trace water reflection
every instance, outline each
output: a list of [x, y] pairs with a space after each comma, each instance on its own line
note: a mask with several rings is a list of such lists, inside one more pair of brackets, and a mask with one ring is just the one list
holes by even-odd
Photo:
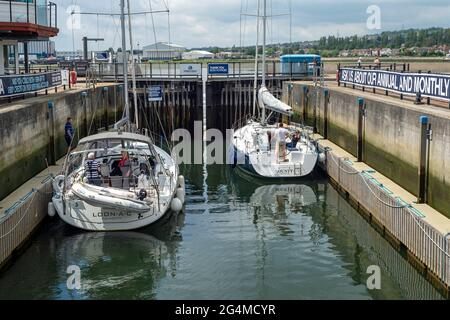
[[[44, 226], [25, 252], [11, 267], [0, 275], [0, 299], [250, 299], [440, 299], [440, 295], [407, 261], [349, 205], [323, 177], [315, 176], [309, 179], [276, 183], [243, 176], [222, 165], [193, 165], [180, 168], [186, 177], [186, 206], [184, 214], [170, 215], [153, 226], [134, 232], [102, 233], [90, 233], [79, 231], [55, 219]], [[382, 290], [367, 290], [367, 266], [379, 265], [382, 272]], [[73, 264], [81, 267], [82, 290], [67, 290], [67, 267]]]
[[[182, 239], [180, 229], [184, 222], [184, 214], [171, 214], [157, 224], [136, 232], [87, 232], [75, 229], [57, 220], [50, 223], [18, 261], [0, 277], [0, 298], [5, 299], [150, 299], [155, 298], [155, 289], [160, 279], [170, 275], [176, 275], [176, 265], [177, 245]], [[67, 285], [68, 276], [67, 271], [68, 266], [76, 266], [80, 268], [81, 274], [81, 290], [68, 290]]]

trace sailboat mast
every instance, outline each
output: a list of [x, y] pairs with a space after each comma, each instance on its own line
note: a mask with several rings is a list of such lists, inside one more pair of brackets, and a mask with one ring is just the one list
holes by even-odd
[[262, 19], [263, 23], [263, 54], [262, 63], [263, 67], [262, 74], [262, 86], [265, 86], [266, 84], [266, 31], [267, 23], [266, 25], [267, 17], [267, 0], [263, 0], [264, 6], [264, 11]]
[[121, 14], [121, 27], [122, 47], [123, 65], [124, 83], [124, 87], [125, 115], [128, 126], [130, 126], [129, 102], [128, 93], [128, 70], [126, 50], [126, 40], [125, 17], [125, 0], [120, 0]]
[[[262, 83], [261, 87], [265, 89], [266, 83], [266, 32], [267, 22], [266, 24], [267, 18], [267, 0], [263, 0], [263, 6], [264, 4], [262, 20], [263, 24], [263, 33], [262, 64]], [[264, 103], [260, 101], [260, 106], [262, 110], [261, 113], [261, 123], [265, 124], [266, 118], [266, 109]]]
[[128, 14], [129, 33], [130, 49], [132, 59], [131, 63], [132, 71], [132, 80], [133, 98], [135, 114], [135, 120], [136, 128], [139, 128], [138, 107], [137, 101], [136, 82], [136, 72], [134, 58], [134, 48], [133, 43], [132, 32], [131, 15], [130, 0], [127, 0]]
[[260, 0], [258, 0], [257, 17], [257, 27], [256, 31], [257, 35], [255, 55], [255, 65], [254, 70], [255, 68], [254, 82], [253, 103], [253, 116], [256, 116], [257, 96], [258, 85], [258, 76], [259, 70], [258, 66], [259, 52], [259, 35], [260, 29], [259, 31], [260, 23], [260, 19], [259, 21], [260, 15]]

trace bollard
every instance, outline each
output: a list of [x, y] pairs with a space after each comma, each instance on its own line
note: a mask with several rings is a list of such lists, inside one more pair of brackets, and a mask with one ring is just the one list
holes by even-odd
[[49, 162], [48, 160], [49, 165], [54, 165], [56, 164], [55, 143], [55, 133], [54, 108], [54, 104], [51, 100], [48, 103], [48, 118], [50, 122], [49, 135]]
[[326, 89], [324, 91], [324, 128], [323, 132], [325, 140], [326, 139], [328, 139], [328, 114], [329, 96], [329, 91], [330, 90]]
[[365, 107], [365, 103], [363, 98], [358, 98], [357, 103], [358, 101], [358, 127], [357, 148], [357, 161], [362, 163], [363, 159], [363, 137], [364, 125]]
[[420, 147], [420, 152], [418, 172], [418, 194], [417, 203], [421, 204], [422, 203], [426, 203], [427, 199], [427, 174], [428, 176], [427, 167], [428, 153], [429, 137], [430, 129], [429, 122], [429, 118], [426, 116], [421, 116], [420, 119], [421, 128]]
[[421, 95], [419, 91], [417, 94], [416, 92], [416, 97], [414, 103], [414, 104], [419, 105], [423, 104], [422, 101]]

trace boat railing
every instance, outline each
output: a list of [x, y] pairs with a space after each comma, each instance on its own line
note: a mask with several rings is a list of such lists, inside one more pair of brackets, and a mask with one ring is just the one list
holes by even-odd
[[247, 115], [245, 116], [240, 118], [236, 121], [233, 123], [231, 128], [234, 130], [244, 127], [250, 120], [256, 120], [256, 117], [252, 115]]

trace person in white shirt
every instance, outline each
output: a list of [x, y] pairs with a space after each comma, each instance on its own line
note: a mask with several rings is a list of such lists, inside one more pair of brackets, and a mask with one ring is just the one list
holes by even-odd
[[279, 123], [279, 127], [276, 131], [276, 137], [277, 141], [276, 148], [276, 156], [277, 162], [279, 162], [281, 157], [281, 161], [284, 162], [286, 154], [285, 155], [286, 145], [286, 138], [288, 134], [288, 130], [285, 129], [283, 123]]

